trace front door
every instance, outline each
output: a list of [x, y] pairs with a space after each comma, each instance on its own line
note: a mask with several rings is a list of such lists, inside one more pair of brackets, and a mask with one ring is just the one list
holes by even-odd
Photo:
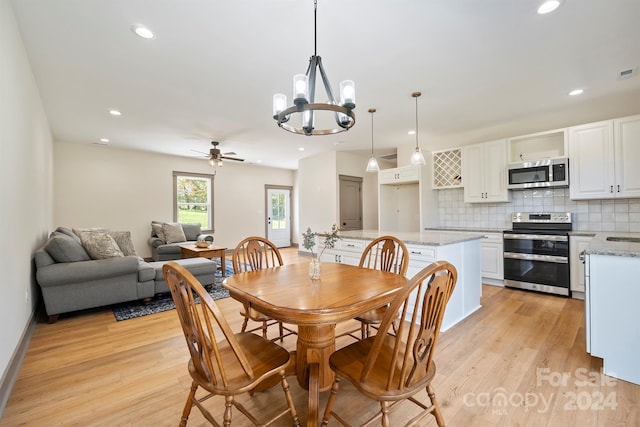
[[362, 230], [362, 195], [361, 189], [363, 178], [341, 175], [339, 176], [340, 206], [340, 230]]
[[278, 247], [291, 247], [291, 189], [289, 188], [268, 187], [266, 193], [266, 207], [267, 239], [274, 243]]

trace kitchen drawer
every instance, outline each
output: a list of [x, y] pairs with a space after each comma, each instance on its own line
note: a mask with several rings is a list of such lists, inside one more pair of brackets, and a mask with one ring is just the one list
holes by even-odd
[[339, 240], [336, 244], [335, 248], [343, 251], [356, 252], [361, 254], [368, 243], [368, 241], [360, 240], [356, 240], [342, 239], [344, 240]]
[[436, 260], [436, 250], [435, 248], [416, 245], [412, 245], [408, 244], [407, 247], [409, 253], [409, 257], [410, 263], [415, 260], [416, 261], [432, 262]]

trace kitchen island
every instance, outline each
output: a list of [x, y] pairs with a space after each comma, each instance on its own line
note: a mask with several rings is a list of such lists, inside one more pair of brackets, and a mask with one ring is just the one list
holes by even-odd
[[341, 239], [336, 243], [335, 248], [325, 250], [322, 257], [322, 262], [337, 262], [358, 265], [361, 256], [367, 244], [379, 236], [392, 235], [403, 241], [407, 247], [409, 254], [409, 264], [406, 277], [410, 278], [432, 262], [440, 260], [448, 261], [456, 267], [458, 274], [457, 283], [446, 310], [441, 329], [445, 330], [462, 320], [481, 307], [480, 298], [482, 289], [481, 270], [481, 255], [480, 242], [484, 235], [476, 233], [440, 233], [436, 231], [412, 232], [389, 232], [374, 230], [341, 231]]
[[585, 251], [585, 323], [587, 352], [603, 359], [603, 373], [607, 375], [640, 385], [640, 365], [638, 365], [638, 355], [640, 351], [640, 313], [637, 308], [640, 297], [640, 233], [597, 233]]

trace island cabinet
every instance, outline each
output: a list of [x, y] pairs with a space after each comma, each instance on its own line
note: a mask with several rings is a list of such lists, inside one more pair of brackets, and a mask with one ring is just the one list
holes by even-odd
[[571, 235], [569, 238], [569, 249], [570, 253], [569, 257], [570, 267], [570, 287], [572, 298], [584, 299], [585, 286], [584, 251], [589, 247], [589, 242], [593, 239], [594, 235]]
[[590, 199], [635, 198], [640, 197], [640, 168], [638, 168], [638, 159], [640, 159], [640, 115], [587, 124], [569, 128], [570, 182], [570, 199]]
[[464, 202], [469, 203], [504, 202], [509, 201], [506, 170], [507, 162], [507, 149], [506, 140], [500, 140], [480, 144], [476, 144], [463, 147], [462, 158], [462, 170], [464, 186]]
[[640, 287], [637, 279], [640, 275], [640, 257], [591, 254], [587, 250], [586, 263], [585, 304], [587, 353], [603, 359], [603, 373], [627, 381], [640, 385], [640, 370], [638, 366], [638, 355], [640, 351], [640, 312], [637, 305], [640, 300]]
[[453, 294], [447, 307], [442, 325], [442, 330], [446, 330], [480, 308], [481, 284], [480, 242], [483, 235], [476, 234], [460, 233], [456, 235], [433, 232], [411, 233], [400, 233], [380, 232], [374, 230], [344, 232], [342, 238], [333, 249], [325, 249], [321, 261], [326, 262], [337, 262], [354, 265], [358, 265], [361, 256], [368, 243], [379, 236], [392, 234], [401, 239], [406, 244], [409, 254], [409, 262], [407, 277], [411, 278], [421, 270], [437, 260], [445, 260], [451, 263], [456, 267], [458, 274], [458, 280]]

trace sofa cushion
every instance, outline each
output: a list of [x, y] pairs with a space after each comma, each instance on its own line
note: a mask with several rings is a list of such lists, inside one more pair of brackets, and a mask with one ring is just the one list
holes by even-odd
[[151, 225], [153, 234], [161, 240], [166, 242], [166, 238], [163, 229], [163, 223], [161, 222], [152, 221]]
[[83, 261], [87, 261], [91, 259], [90, 256], [79, 241], [63, 233], [54, 231], [51, 235], [44, 248], [47, 253], [57, 262], [62, 263]]
[[81, 243], [79, 236], [74, 233], [72, 229], [65, 227], [57, 227], [55, 231], [69, 236], [76, 240], [80, 245]]
[[183, 231], [185, 235], [186, 241], [196, 241], [198, 237], [201, 233], [201, 223], [181, 223]]
[[92, 259], [104, 259], [125, 256], [112, 236], [105, 232], [85, 232], [87, 231], [80, 233], [80, 238], [83, 246]]
[[161, 226], [165, 235], [165, 239], [166, 243], [175, 243], [184, 242], [187, 240], [181, 224], [177, 223], [165, 223]]
[[128, 231], [109, 231], [108, 233], [116, 242], [118, 246], [122, 252], [124, 256], [134, 255], [137, 256], [134, 246], [131, 239], [131, 233]]

